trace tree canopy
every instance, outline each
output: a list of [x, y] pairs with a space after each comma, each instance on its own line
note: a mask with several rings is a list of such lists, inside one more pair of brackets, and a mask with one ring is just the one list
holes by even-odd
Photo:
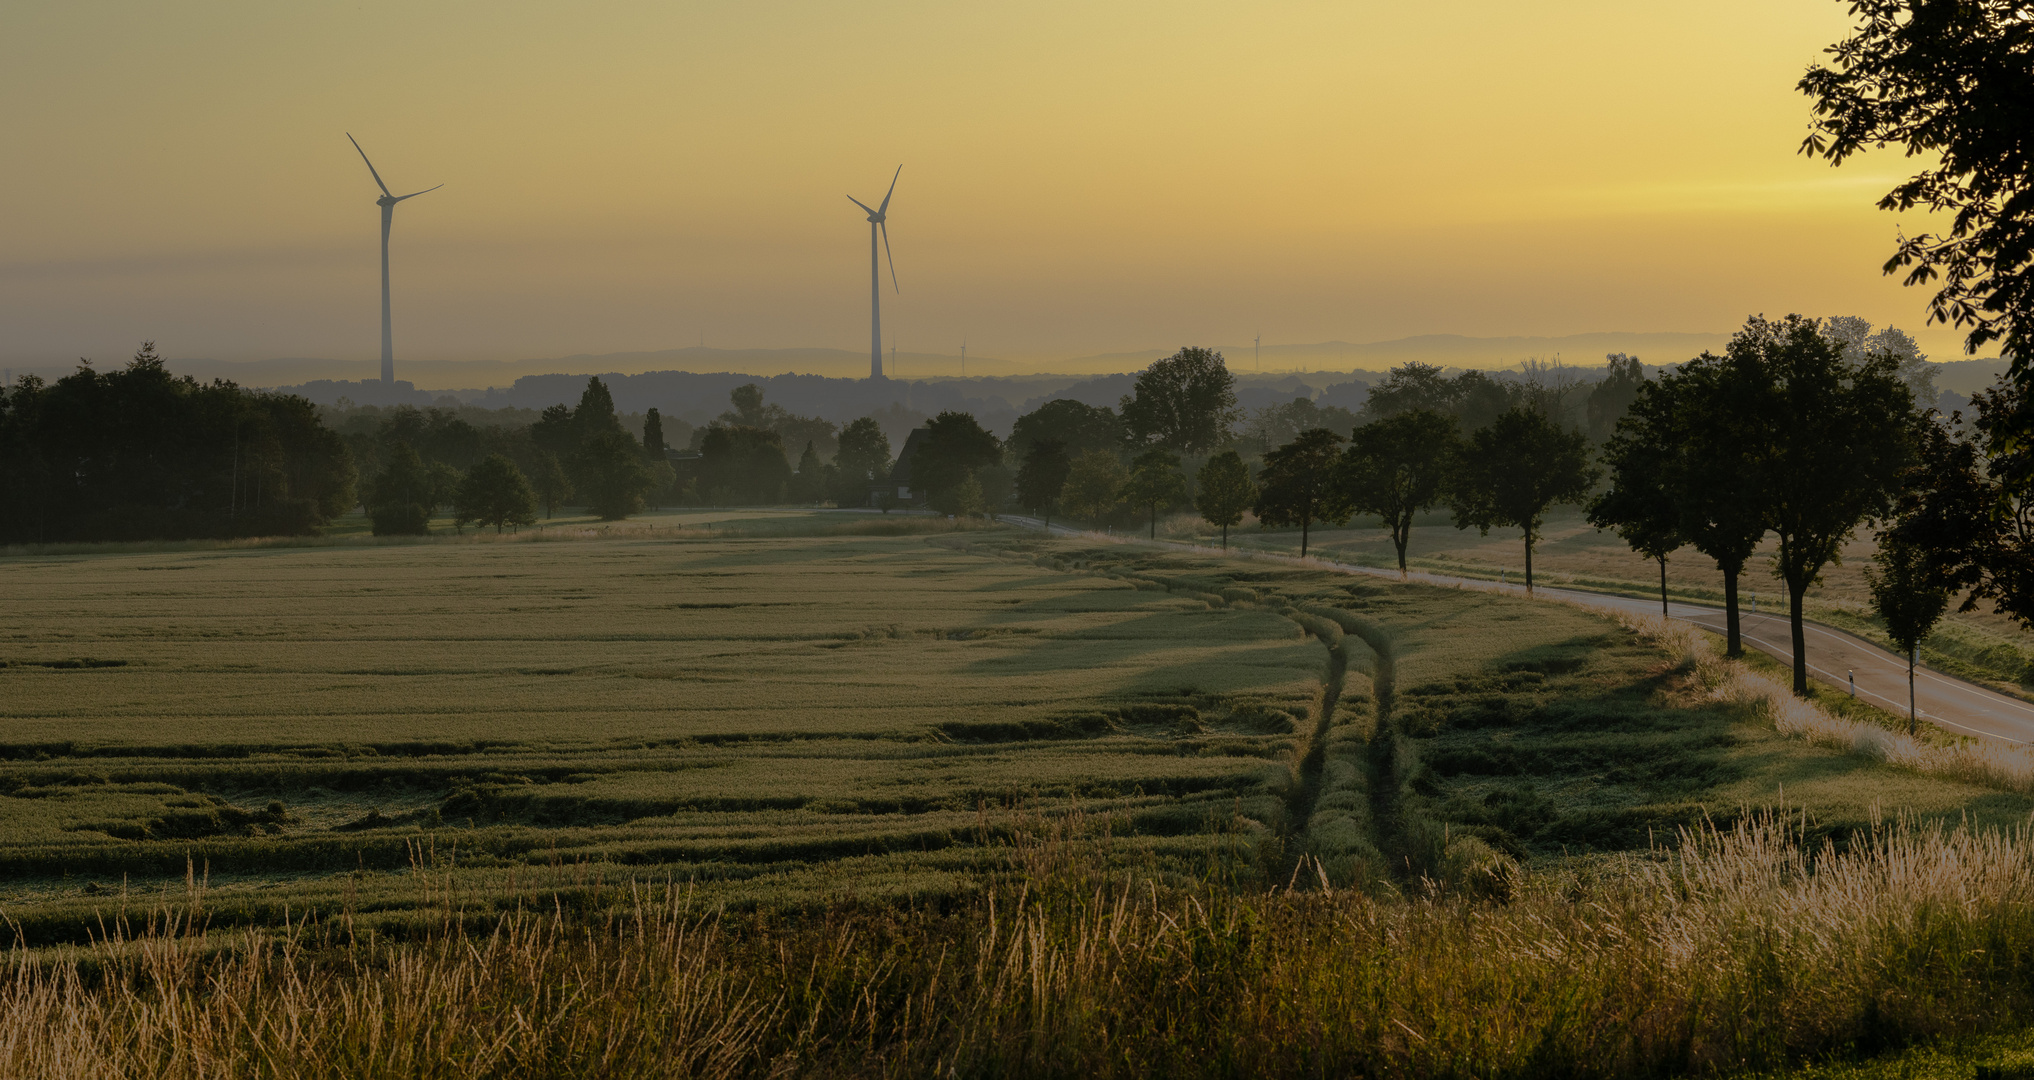
[[1115, 453], [1103, 450], [1088, 450], [1073, 459], [1060, 499], [1067, 513], [1077, 518], [1097, 522], [1114, 512], [1121, 503], [1120, 491], [1127, 480], [1127, 472]]
[[1598, 471], [1590, 464], [1587, 438], [1578, 430], [1566, 429], [1533, 409], [1514, 408], [1498, 416], [1489, 426], [1470, 434], [1459, 455], [1449, 493], [1457, 528], [1477, 527], [1484, 536], [1494, 526], [1519, 527], [1523, 533], [1527, 589], [1533, 588], [1532, 559], [1546, 510], [1556, 504], [1581, 502], [1595, 481]]
[[455, 521], [462, 527], [466, 524], [493, 525], [499, 534], [505, 526], [534, 523], [537, 498], [527, 478], [516, 464], [506, 456], [498, 453], [490, 455], [472, 468], [460, 482], [455, 497]]
[[1152, 447], [1141, 454], [1132, 462], [1127, 481], [1122, 490], [1122, 497], [1129, 503], [1146, 507], [1148, 511], [1151, 537], [1155, 539], [1155, 521], [1160, 508], [1167, 508], [1186, 497], [1185, 477], [1180, 473], [1180, 457], [1162, 447]]
[[1256, 499], [1256, 488], [1247, 465], [1236, 451], [1230, 450], [1211, 456], [1196, 474], [1195, 506], [1205, 520], [1221, 529], [1222, 545], [1226, 551], [1228, 529], [1241, 522], [1243, 514]]
[[1315, 429], [1302, 433], [1291, 442], [1266, 454], [1260, 471], [1254, 512], [1262, 523], [1275, 526], [1298, 525], [1302, 530], [1301, 558], [1307, 555], [1311, 526], [1318, 522], [1338, 523], [1347, 520], [1351, 510], [1347, 495], [1337, 480], [1341, 437], [1325, 429]]
[[913, 452], [909, 469], [911, 486], [926, 493], [928, 499], [941, 499], [980, 469], [1001, 462], [1001, 448], [994, 436], [980, 425], [972, 414], [948, 410], [940, 413], [926, 424], [924, 435]]
[[1123, 422], [1111, 408], [1091, 406], [1079, 401], [1061, 398], [1048, 401], [1015, 421], [1006, 448], [1017, 461], [1025, 460], [1032, 445], [1042, 441], [1058, 441], [1069, 456], [1093, 449], [1115, 449], [1123, 445], [1126, 437]]
[[355, 503], [356, 467], [344, 439], [321, 423], [317, 408], [300, 396], [248, 391], [226, 382], [203, 383], [169, 374], [151, 344], [145, 344], [123, 369], [101, 372], [87, 364], [52, 384], [31, 376], [0, 392], [0, 541], [165, 539], [311, 533]]
[[1182, 454], [1203, 454], [1225, 443], [1240, 415], [1232, 376], [1219, 352], [1187, 346], [1172, 356], [1152, 364], [1135, 378], [1134, 393], [1120, 401], [1121, 418], [1130, 443], [1136, 446], [1158, 445]]
[[1443, 502], [1450, 469], [1460, 442], [1455, 419], [1432, 410], [1417, 408], [1380, 419], [1354, 429], [1340, 466], [1340, 482], [1352, 511], [1380, 516], [1390, 533], [1402, 575], [1407, 569], [1407, 549], [1414, 516]]
[[1015, 480], [1017, 496], [1025, 509], [1049, 515], [1058, 503], [1073, 463], [1064, 444], [1054, 439], [1042, 439], [1031, 443], [1022, 461]]
[[1890, 275], [1905, 269], [1908, 285], [1936, 283], [1930, 319], [1967, 329], [1966, 348], [1971, 352], [1999, 340], [2017, 378], [2025, 378], [2034, 332], [2034, 155], [2030, 155], [2028, 103], [2034, 100], [2034, 27], [2024, 0], [1850, 0], [1854, 33], [1828, 49], [1830, 62], [1810, 68], [1798, 86], [1813, 102], [1814, 124], [1801, 149], [1838, 165], [1868, 148], [1894, 145], [1933, 164], [1888, 191], [1878, 206], [1901, 213], [1921, 206], [1948, 224], [1945, 231], [1903, 236], [1883, 269]]

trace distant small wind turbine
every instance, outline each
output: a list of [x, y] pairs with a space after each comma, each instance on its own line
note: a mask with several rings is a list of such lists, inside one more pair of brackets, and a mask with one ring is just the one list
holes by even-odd
[[877, 258], [877, 235], [880, 230], [884, 257], [888, 258], [893, 279], [893, 289], [901, 294], [901, 289], [898, 285], [887, 239], [886, 212], [901, 169], [901, 163], [893, 177], [893, 182], [878, 208], [872, 209], [849, 195], [850, 200], [867, 213], [871, 229], [872, 342], [872, 379], [881, 380], [884, 376], [882, 365], [882, 336], [880, 326], [880, 265]]
[[354, 138], [347, 132], [349, 140], [360, 154], [383, 195], [376, 201], [381, 211], [382, 324], [381, 347], [381, 379], [384, 384], [392, 384], [394, 380], [390, 297], [389, 240], [394, 206], [399, 202], [442, 188], [443, 184], [399, 197], [392, 194]]
[[1253, 348], [1255, 368], [1261, 372], [1261, 333], [1253, 339]]
[[961, 375], [965, 379], [965, 366], [967, 346], [965, 339], [961, 348]]

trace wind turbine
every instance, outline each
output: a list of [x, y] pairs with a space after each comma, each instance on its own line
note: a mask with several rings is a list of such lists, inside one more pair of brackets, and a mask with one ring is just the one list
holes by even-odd
[[376, 202], [381, 209], [382, 330], [381, 337], [381, 378], [384, 385], [394, 382], [390, 297], [389, 254], [389, 239], [394, 208], [397, 203], [437, 189], [443, 184], [399, 197], [393, 195], [356, 141], [348, 132], [347, 136], [362, 157], [383, 194]]
[[880, 326], [880, 267], [877, 257], [877, 233], [881, 232], [883, 253], [889, 261], [893, 279], [893, 288], [900, 293], [887, 239], [886, 212], [902, 167], [900, 163], [889, 189], [878, 208], [872, 209], [849, 195], [850, 200], [867, 213], [871, 229], [871, 247], [872, 359], [871, 379], [883, 380], [882, 336]]

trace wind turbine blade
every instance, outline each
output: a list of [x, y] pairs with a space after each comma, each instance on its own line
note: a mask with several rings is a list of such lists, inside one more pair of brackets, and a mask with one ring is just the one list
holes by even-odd
[[895, 185], [898, 177], [901, 173], [901, 163], [897, 170], [893, 175], [893, 181], [880, 207], [878, 208], [877, 213], [881, 213], [886, 212], [891, 196], [894, 192]]
[[885, 221], [879, 225], [883, 239], [885, 255], [893, 275], [893, 287], [900, 295], [902, 289], [898, 286], [894, 268], [894, 260], [891, 255], [887, 237], [887, 225]]
[[445, 185], [441, 184], [431, 188], [399, 197], [394, 197], [397, 202], [403, 201], [410, 198], [442, 188]]
[[349, 133], [346, 135], [360, 154], [369, 169], [377, 184], [385, 194], [392, 197], [392, 193], [381, 179], [362, 149]]
[[877, 212], [858, 201], [851, 196], [846, 196], [855, 204], [869, 214], [873, 215]]

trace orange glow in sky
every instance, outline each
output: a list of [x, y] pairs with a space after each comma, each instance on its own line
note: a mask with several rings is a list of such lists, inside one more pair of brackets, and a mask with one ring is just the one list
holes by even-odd
[[1872, 205], [1910, 166], [1888, 151], [1834, 169], [1796, 153], [1810, 114], [1793, 83], [1848, 26], [1839, 0], [1726, 0], [1698, 6], [1642, 0], [1067, 3], [745, 2], [190, 4], [17, 0], [1, 9], [0, 357], [17, 363], [122, 357], [148, 336], [174, 357], [374, 359], [379, 346], [377, 190], [343, 134], [353, 132], [397, 193], [446, 185], [397, 209], [392, 246], [398, 359], [507, 359], [679, 347], [868, 347], [867, 223], [843, 194], [872, 202], [903, 163], [889, 227], [902, 294], [885, 294], [884, 328], [905, 350], [1036, 360], [1192, 343], [1371, 341], [1425, 333], [1556, 335], [1608, 330], [1728, 332], [1751, 313], [1855, 314], [1914, 330], [1935, 359], [1957, 358], [1959, 334], [1923, 324], [1925, 295], [1878, 274], [1904, 221]]

